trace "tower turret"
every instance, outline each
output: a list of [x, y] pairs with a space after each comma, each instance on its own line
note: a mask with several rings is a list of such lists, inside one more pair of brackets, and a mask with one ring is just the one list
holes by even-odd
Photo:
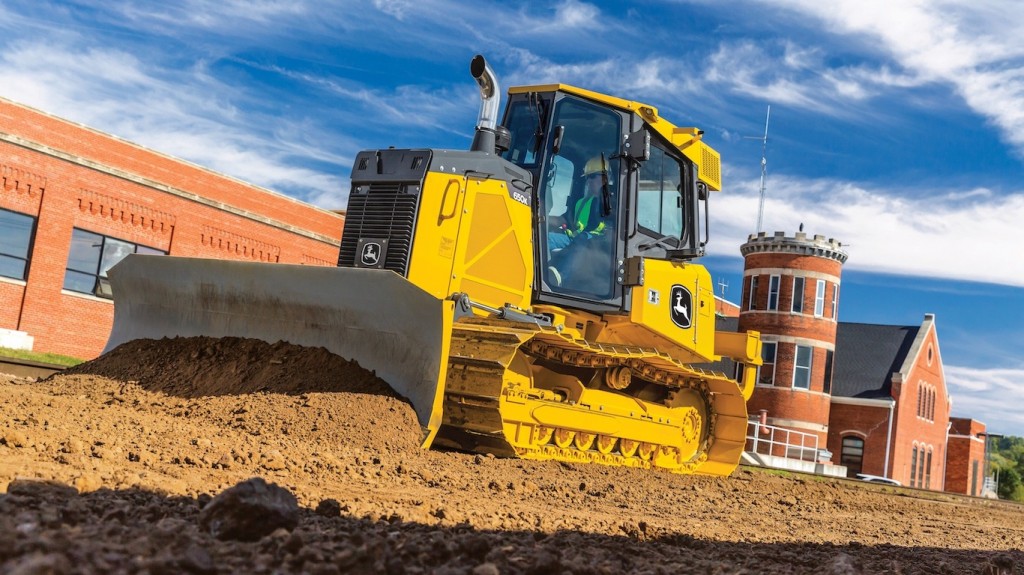
[[[833, 357], [835, 348], [841, 268], [848, 256], [839, 241], [820, 235], [809, 236], [801, 231], [790, 237], [779, 231], [771, 235], [762, 232], [750, 236], [740, 249], [745, 259], [739, 330], [755, 330], [761, 332], [764, 364], [748, 407], [752, 416], [761, 413], [767, 424], [817, 436], [819, 449], [824, 449], [827, 442]], [[773, 455], [797, 457], [798, 453], [773, 452]]]

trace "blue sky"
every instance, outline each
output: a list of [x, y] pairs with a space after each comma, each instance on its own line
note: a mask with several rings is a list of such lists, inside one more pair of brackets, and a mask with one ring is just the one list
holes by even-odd
[[726, 298], [738, 300], [742, 265], [737, 248], [756, 230], [765, 114], [771, 104], [763, 230], [820, 234], [841, 240], [850, 256], [843, 273], [841, 320], [918, 326], [927, 312], [935, 314], [954, 415], [981, 419], [994, 432], [1024, 436], [1024, 258], [1019, 231], [1024, 217], [1024, 13], [1016, 0], [930, 1], [882, 0], [789, 0], [586, 2], [395, 0], [314, 2], [310, 0], [126, 1], [0, 0], [0, 95], [325, 208], [344, 208], [352, 159], [362, 149], [384, 147], [468, 148], [480, 104], [467, 68], [474, 53], [486, 54], [502, 86], [562, 82], [650, 103], [676, 125], [702, 127], [707, 142], [722, 153], [725, 190], [712, 198], [710, 256], [705, 261], [715, 278], [728, 283]]

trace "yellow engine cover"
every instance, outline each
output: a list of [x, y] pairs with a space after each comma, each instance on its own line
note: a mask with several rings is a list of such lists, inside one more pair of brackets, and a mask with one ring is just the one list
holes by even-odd
[[425, 178], [423, 200], [416, 226], [416, 236], [409, 268], [408, 279], [441, 300], [456, 292], [468, 293], [474, 301], [494, 307], [510, 304], [523, 308], [529, 307], [533, 272], [531, 212], [530, 206], [516, 199], [516, 192], [504, 180], [430, 171]]

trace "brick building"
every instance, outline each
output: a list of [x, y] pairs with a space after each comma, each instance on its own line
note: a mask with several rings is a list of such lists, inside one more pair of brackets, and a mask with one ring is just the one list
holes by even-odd
[[819, 236], [809, 237], [801, 231], [790, 238], [779, 232], [771, 236], [761, 233], [748, 239], [740, 248], [745, 260], [742, 298], [738, 324], [740, 331], [753, 330], [762, 333], [762, 358], [764, 362], [748, 408], [751, 413], [765, 413], [764, 423], [817, 437], [817, 444], [824, 447], [828, 438], [829, 426], [831, 373], [835, 343], [841, 266], [848, 259], [839, 242]]
[[987, 472], [985, 468], [988, 439], [985, 425], [975, 420], [964, 418], [950, 418], [950, 423], [947, 446], [947, 463], [945, 475], [945, 491], [977, 496], [984, 496], [985, 478]]
[[343, 220], [340, 215], [240, 181], [22, 105], [0, 98], [0, 341], [8, 345], [90, 359], [101, 353], [112, 323], [113, 307], [105, 277], [106, 270], [130, 252], [316, 265], [336, 265]]
[[[741, 249], [745, 259], [744, 285], [738, 312], [728, 306], [718, 305], [720, 329], [758, 330], [762, 335], [764, 364], [747, 409], [762, 425], [812, 436], [832, 455], [832, 462], [846, 467], [849, 478], [861, 473], [891, 478], [909, 486], [979, 495], [984, 470], [984, 445], [978, 437], [985, 427], [977, 421], [950, 419], [951, 400], [946, 389], [934, 316], [926, 313], [920, 326], [873, 325], [837, 321], [842, 266], [847, 257], [839, 242], [820, 236], [809, 237], [801, 232], [791, 236], [780, 233], [751, 235]], [[775, 447], [770, 455], [793, 457], [792, 450]]]
[[909, 486], [937, 490], [942, 490], [946, 464], [946, 434], [950, 419], [951, 401], [946, 389], [933, 314], [925, 314], [921, 326], [898, 326], [845, 323], [839, 325], [830, 424], [829, 450], [838, 455], [838, 462], [847, 467], [850, 476], [860, 473], [889, 477]]

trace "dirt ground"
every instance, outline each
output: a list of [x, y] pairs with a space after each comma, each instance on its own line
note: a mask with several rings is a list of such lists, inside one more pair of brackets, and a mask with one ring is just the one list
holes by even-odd
[[[412, 409], [371, 374], [324, 351], [244, 340], [193, 339], [132, 342], [97, 360], [39, 382], [0, 375], [0, 573], [464, 573], [478, 575], [513, 573], [823, 573], [837, 575], [885, 573], [1024, 573], [1024, 508], [1014, 504], [741, 467], [728, 478], [695, 477], [600, 466], [521, 461], [418, 449], [419, 430]], [[288, 490], [298, 499], [297, 525], [277, 529], [253, 541], [217, 538], [201, 517], [213, 497], [254, 476]]]

